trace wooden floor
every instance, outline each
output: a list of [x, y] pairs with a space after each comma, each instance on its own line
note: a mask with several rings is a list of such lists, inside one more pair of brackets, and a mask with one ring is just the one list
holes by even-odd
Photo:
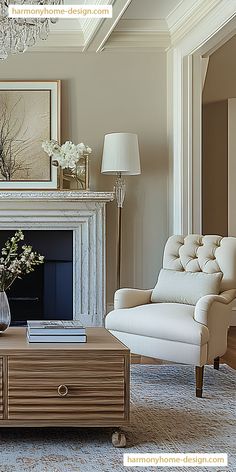
[[[228, 340], [228, 348], [226, 354], [221, 358], [221, 362], [227, 364], [231, 367], [236, 370], [236, 327], [231, 327], [229, 331]], [[165, 364], [168, 362], [155, 359], [142, 356], [134, 355], [132, 355], [132, 363], [149, 364]]]

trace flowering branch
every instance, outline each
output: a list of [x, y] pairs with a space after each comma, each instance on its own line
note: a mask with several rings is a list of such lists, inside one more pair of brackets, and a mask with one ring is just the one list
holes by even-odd
[[27, 274], [35, 270], [36, 266], [44, 263], [44, 257], [36, 252], [32, 251], [32, 246], [28, 245], [22, 245], [22, 252], [18, 253], [19, 245], [20, 241], [24, 240], [24, 233], [20, 230], [15, 233], [15, 235], [7, 241], [1, 251], [0, 264], [0, 291], [4, 291], [10, 288], [10, 287], [17, 278], [21, 278], [22, 275]]

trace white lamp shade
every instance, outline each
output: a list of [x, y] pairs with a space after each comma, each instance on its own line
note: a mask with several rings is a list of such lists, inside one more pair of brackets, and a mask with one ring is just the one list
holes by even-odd
[[140, 161], [138, 141], [138, 135], [131, 133], [113, 133], [105, 135], [103, 152], [102, 165], [101, 172], [105, 174], [115, 174], [120, 173], [126, 175], [137, 175], [141, 173], [140, 165]]

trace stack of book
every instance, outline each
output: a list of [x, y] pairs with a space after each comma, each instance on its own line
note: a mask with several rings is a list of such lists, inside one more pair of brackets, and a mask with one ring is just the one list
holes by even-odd
[[79, 321], [68, 321], [58, 320], [36, 321], [32, 320], [27, 322], [27, 338], [30, 343], [85, 343], [87, 340], [86, 335], [86, 331]]

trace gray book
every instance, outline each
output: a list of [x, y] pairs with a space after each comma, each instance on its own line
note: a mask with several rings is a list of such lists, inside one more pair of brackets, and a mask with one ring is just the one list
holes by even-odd
[[85, 335], [86, 330], [83, 326], [79, 320], [42, 320], [44, 321], [36, 320], [27, 321], [28, 332], [30, 336], [33, 335], [44, 335], [42, 336], [53, 335]]
[[86, 343], [87, 339], [86, 335], [45, 335], [47, 336], [39, 335], [29, 335], [29, 333], [27, 333], [27, 338], [29, 343]]

